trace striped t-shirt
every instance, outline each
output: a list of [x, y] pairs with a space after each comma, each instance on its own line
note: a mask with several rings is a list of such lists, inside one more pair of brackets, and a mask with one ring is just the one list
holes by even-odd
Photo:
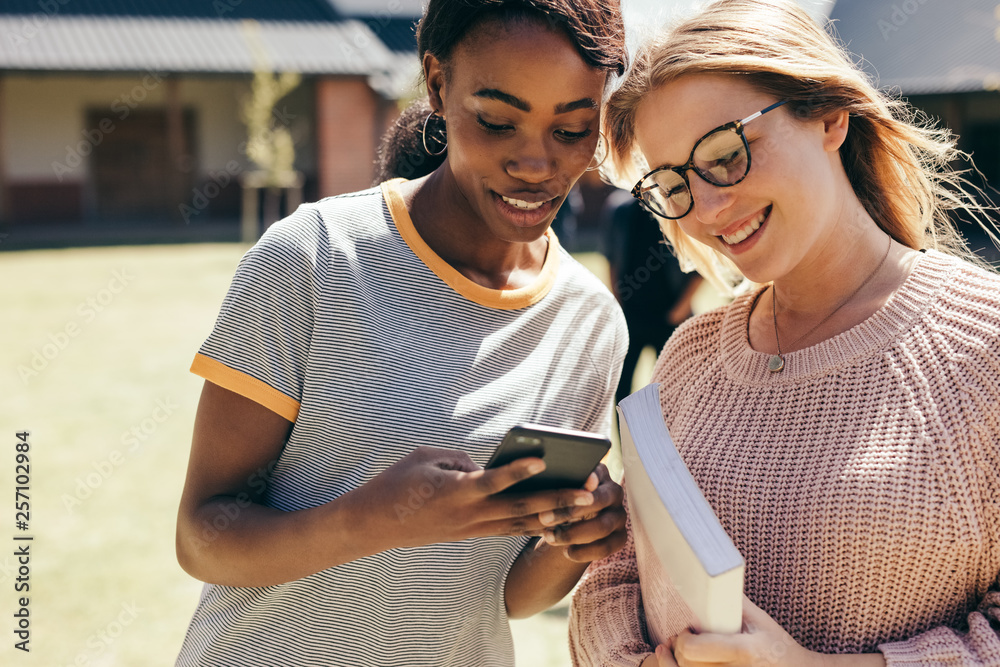
[[[295, 423], [269, 480], [262, 504], [289, 511], [321, 505], [360, 486], [420, 445], [460, 449], [482, 466], [510, 427], [524, 422], [602, 432], [609, 429], [610, 406], [628, 340], [624, 319], [610, 292], [547, 234], [549, 248], [539, 278], [524, 288], [496, 291], [475, 284], [438, 257], [416, 232], [395, 183], [306, 205], [271, 228], [241, 261], [212, 332], [193, 361], [192, 372], [252, 399]], [[504, 579], [528, 538], [493, 537], [385, 551], [281, 585], [253, 588], [205, 585], [176, 664], [222, 666], [279, 665], [425, 665], [434, 667], [513, 664], [513, 646], [504, 604]]]

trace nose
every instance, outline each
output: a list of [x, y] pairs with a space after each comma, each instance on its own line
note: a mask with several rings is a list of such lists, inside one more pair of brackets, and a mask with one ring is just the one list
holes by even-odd
[[558, 170], [558, 165], [555, 157], [542, 140], [521, 141], [513, 156], [509, 158], [505, 166], [507, 173], [512, 177], [524, 182], [537, 184], [542, 183], [554, 177]]
[[694, 201], [692, 213], [698, 221], [704, 223], [712, 223], [716, 222], [720, 214], [731, 205], [735, 197], [734, 189], [739, 186], [725, 187], [719, 187], [707, 182], [691, 170], [689, 174], [689, 187]]

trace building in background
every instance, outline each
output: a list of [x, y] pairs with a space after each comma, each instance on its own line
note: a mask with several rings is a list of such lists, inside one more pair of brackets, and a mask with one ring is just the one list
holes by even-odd
[[241, 103], [249, 93], [254, 61], [246, 21], [255, 21], [272, 70], [301, 72], [304, 81], [275, 108], [275, 121], [290, 127], [296, 140], [296, 169], [304, 173], [307, 199], [357, 190], [371, 185], [376, 144], [384, 128], [396, 116], [397, 100], [415, 80], [415, 68], [404, 64], [406, 26], [415, 20], [398, 0], [388, 0], [386, 12], [342, 12], [334, 0], [5, 0], [0, 6], [0, 223], [12, 231], [55, 221], [87, 228], [175, 227], [222, 219], [235, 223], [240, 207], [239, 176], [251, 167], [245, 155], [246, 131], [241, 120]]
[[[973, 155], [975, 163], [985, 177], [985, 183], [973, 174], [970, 179], [987, 189], [1000, 187], [1000, 22], [1000, 4], [995, 0], [838, 0], [833, 7], [830, 17], [838, 34], [851, 52], [863, 58], [862, 65], [876, 80], [880, 88], [892, 90], [957, 134], [959, 148]], [[962, 225], [972, 247], [991, 260], [1000, 260], [1000, 253], [974, 225]], [[996, 190], [989, 192], [995, 201], [1000, 199]]]
[[387, 70], [373, 75], [372, 84], [386, 97], [404, 102], [418, 93], [421, 73], [421, 68], [418, 56], [415, 29], [427, 0], [328, 0], [341, 16], [362, 22], [377, 36], [390, 51], [393, 66]]
[[[304, 174], [306, 200], [369, 186], [378, 139], [403, 102], [415, 95], [419, 73], [414, 30], [423, 0], [4, 0], [0, 5], [0, 233], [13, 233], [4, 248], [30, 230], [59, 227], [79, 231], [69, 242], [85, 242], [103, 234], [106, 241], [126, 242], [132, 229], [195, 230], [221, 220], [222, 238], [236, 237], [240, 207], [239, 176], [249, 169], [239, 108], [249, 91], [254, 58], [244, 21], [255, 20], [273, 69], [299, 71], [302, 84], [278, 104], [274, 121], [291, 127], [296, 145], [296, 169]], [[912, 103], [954, 130], [990, 183], [1000, 183], [1000, 16], [996, 0], [799, 0], [819, 19], [828, 11], [839, 36], [884, 88], [896, 89]], [[589, 174], [581, 184], [583, 205], [577, 213], [582, 248], [599, 236], [595, 221], [609, 190]], [[624, 0], [627, 19], [652, 24], [692, 10], [693, 0]]]

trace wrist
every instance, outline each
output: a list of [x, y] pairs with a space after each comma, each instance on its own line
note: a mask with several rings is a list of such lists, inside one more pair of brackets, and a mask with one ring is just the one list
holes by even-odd
[[324, 553], [328, 553], [335, 564], [341, 564], [379, 553], [400, 546], [392, 542], [399, 536], [399, 525], [393, 526], [383, 512], [378, 511], [380, 506], [366, 498], [365, 487], [362, 486], [334, 499], [319, 508], [321, 513], [319, 530], [313, 533], [321, 543], [317, 545]]
[[569, 584], [570, 590], [591, 563], [587, 562], [574, 561], [567, 556], [565, 546], [551, 545], [539, 537], [540, 541], [537, 549], [531, 544], [523, 551], [521, 557], [526, 559], [526, 565], [544, 568], [546, 573], [555, 580], [572, 580]]
[[551, 607], [567, 595], [579, 579], [588, 564], [575, 562], [566, 558], [561, 547], [554, 547], [543, 542], [539, 548], [535, 549], [536, 543], [531, 541], [524, 549], [512, 565], [505, 586], [505, 599], [508, 613], [511, 618], [526, 618]]
[[862, 654], [824, 654], [812, 652], [810, 664], [813, 667], [886, 667], [886, 662], [882, 653]]
[[654, 653], [645, 658], [639, 667], [659, 667], [659, 663], [658, 659]]

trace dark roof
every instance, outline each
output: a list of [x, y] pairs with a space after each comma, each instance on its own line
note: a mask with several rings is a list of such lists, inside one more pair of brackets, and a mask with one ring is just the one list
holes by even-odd
[[426, 4], [426, 0], [393, 0], [389, 2], [382, 0], [326, 0], [341, 17], [356, 19], [363, 22], [396, 54], [415, 53], [417, 48], [415, 29]]
[[399, 18], [369, 17], [359, 16], [355, 18], [366, 24], [383, 42], [388, 48], [397, 53], [414, 53], [418, 50], [415, 30], [419, 17], [405, 18]]
[[0, 5], [0, 15], [46, 14], [52, 17], [136, 17], [204, 19], [255, 19], [261, 21], [311, 21], [332, 22], [342, 18], [328, 0], [4, 0]]
[[837, 33], [851, 52], [864, 58], [863, 67], [873, 75], [881, 88], [899, 88], [903, 94], [925, 94], [995, 90], [1000, 88], [1000, 11], [996, 0], [838, 0], [830, 15]]

